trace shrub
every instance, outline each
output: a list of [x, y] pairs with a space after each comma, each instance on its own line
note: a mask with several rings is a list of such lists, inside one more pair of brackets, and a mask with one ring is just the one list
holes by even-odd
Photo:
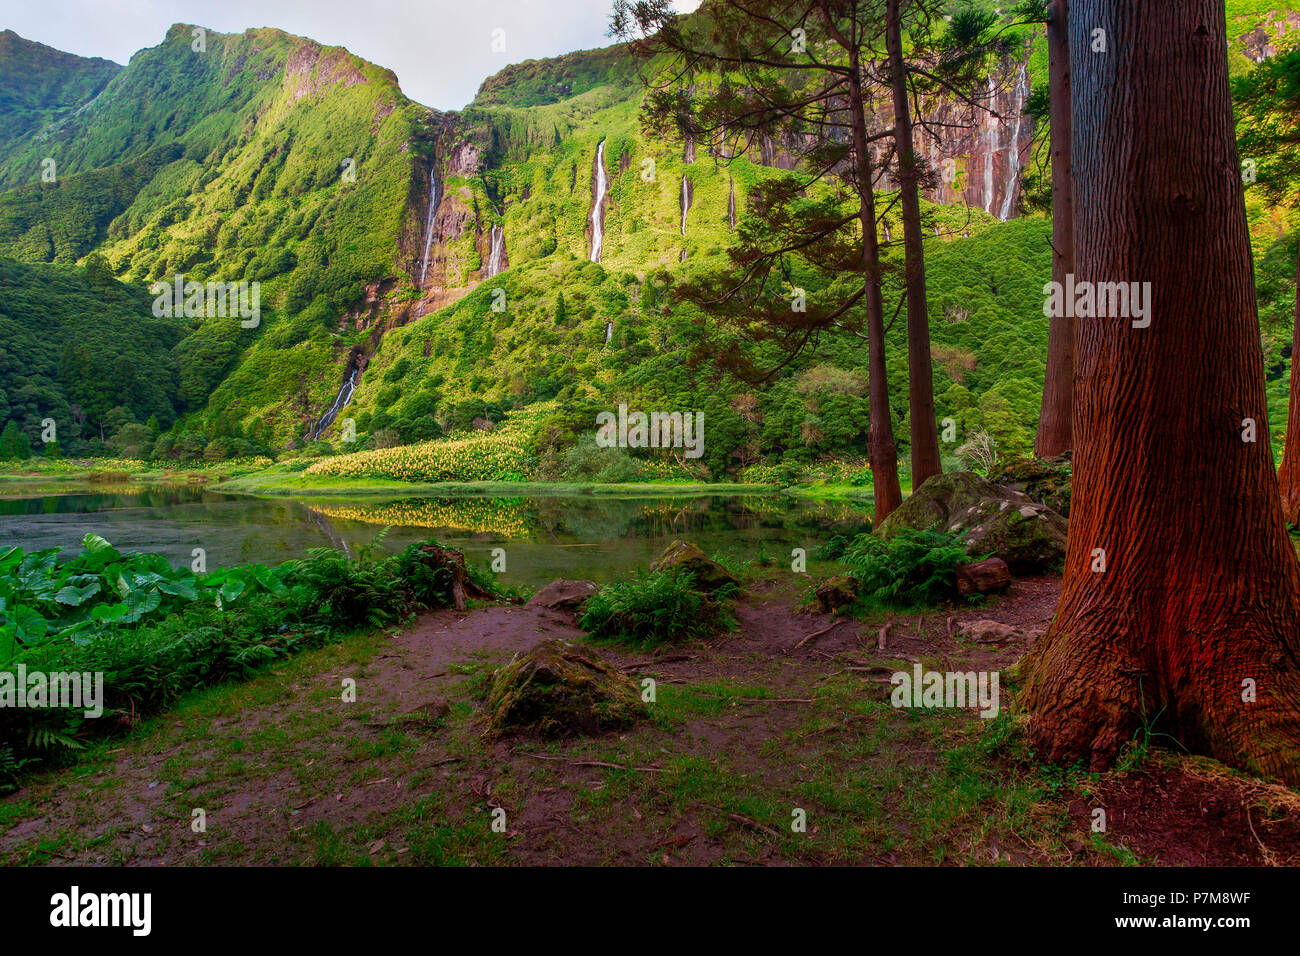
[[722, 602], [695, 589], [695, 581], [691, 575], [680, 571], [643, 572], [631, 578], [618, 581], [605, 586], [588, 600], [579, 621], [580, 625], [597, 639], [621, 641], [637, 646], [652, 646], [671, 641], [706, 636], [731, 623], [731, 614]]
[[462, 556], [430, 541], [411, 545], [396, 555], [375, 559], [373, 544], [354, 558], [323, 548], [273, 569], [257, 564], [200, 575], [169, 567], [160, 555], [119, 553], [104, 539], [89, 534], [80, 554], [60, 566], [56, 548], [25, 555], [15, 547], [0, 554], [0, 667], [9, 672], [22, 665], [30, 672], [102, 672], [104, 719], [86, 719], [82, 710], [0, 708], [0, 788], [33, 759], [80, 748], [82, 738], [124, 726], [171, 703], [184, 692], [248, 674], [295, 651], [324, 644], [358, 628], [388, 623], [420, 610], [452, 605], [457, 581], [471, 596], [494, 594], [488, 572], [465, 567]]
[[862, 598], [891, 607], [913, 607], [931, 605], [956, 597], [955, 569], [971, 561], [957, 536], [931, 531], [908, 530], [887, 542], [873, 535], [859, 535], [843, 552], [841, 562], [858, 584]]

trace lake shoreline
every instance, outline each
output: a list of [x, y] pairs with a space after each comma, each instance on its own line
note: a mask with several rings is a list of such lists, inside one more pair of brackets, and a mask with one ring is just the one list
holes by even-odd
[[54, 472], [40, 470], [0, 472], [0, 497], [23, 497], [32, 495], [90, 493], [139, 485], [156, 486], [185, 485], [225, 494], [267, 498], [434, 497], [660, 497], [726, 495], [782, 496], [804, 499], [844, 500], [868, 506], [874, 504], [871, 487], [817, 482], [810, 484], [777, 485], [740, 482], [648, 482], [604, 483], [577, 481], [408, 482], [378, 479], [312, 478], [279, 466], [242, 472], [218, 466], [189, 469], [106, 471], [91, 468]]

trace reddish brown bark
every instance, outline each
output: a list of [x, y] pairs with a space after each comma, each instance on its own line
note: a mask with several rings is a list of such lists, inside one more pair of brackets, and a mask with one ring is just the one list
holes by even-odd
[[[1067, 0], [1054, 0], [1048, 12], [1047, 30], [1049, 62], [1050, 129], [1052, 196], [1053, 281], [1064, 286], [1067, 275], [1074, 271], [1073, 173], [1071, 163], [1071, 119]], [[1045, 381], [1034, 452], [1040, 457], [1054, 457], [1070, 451], [1073, 445], [1072, 408], [1074, 385], [1074, 319], [1068, 315], [1050, 317]]]
[[878, 525], [901, 504], [902, 498], [898, 472], [897, 452], [891, 420], [886, 366], [879, 250], [873, 188], [873, 174], [867, 138], [865, 104], [861, 85], [859, 54], [856, 48], [850, 52], [849, 104], [852, 117], [856, 174], [860, 207], [859, 215], [863, 237], [862, 256], [867, 317], [869, 410], [870, 420], [869, 459], [873, 477], [874, 521]]
[[1297, 252], [1297, 283], [1291, 356], [1291, 372], [1289, 382], [1289, 404], [1282, 462], [1278, 474], [1284, 520], [1289, 525], [1300, 525], [1300, 384], [1297, 380], [1296, 366], [1300, 359], [1300, 250]]
[[919, 190], [920, 172], [914, 148], [913, 125], [907, 85], [907, 70], [903, 55], [899, 0], [888, 0], [886, 11], [886, 36], [893, 109], [901, 217], [904, 229], [905, 277], [908, 343], [910, 443], [913, 492], [931, 477], [942, 473], [933, 394], [933, 380]]
[[[1141, 329], [1122, 317], [1077, 319], [1074, 483], [1062, 597], [1051, 628], [1022, 665], [1027, 734], [1040, 753], [1057, 761], [1084, 758], [1097, 768], [1109, 764], [1144, 724], [1226, 764], [1300, 784], [1300, 565], [1286, 533], [1269, 444], [1251, 258], [1228, 83], [1225, 13], [1222, 0], [1147, 3], [1136, 0], [1072, 0], [1069, 31], [1073, 90], [1076, 274], [1083, 281], [1150, 281], [1151, 324]], [[1093, 53], [1094, 29], [1106, 30], [1108, 53]], [[1243, 441], [1244, 418], [1257, 422], [1257, 441]], [[1093, 570], [1102, 551], [1105, 571]]]

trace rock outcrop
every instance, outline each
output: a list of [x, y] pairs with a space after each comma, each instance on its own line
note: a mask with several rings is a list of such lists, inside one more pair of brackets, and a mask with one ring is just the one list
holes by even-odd
[[910, 529], [936, 531], [962, 535], [967, 553], [973, 557], [996, 556], [1005, 561], [1013, 571], [1039, 571], [1056, 566], [1064, 559], [1067, 523], [1062, 516], [1024, 494], [990, 482], [974, 473], [960, 472], [932, 477], [882, 523], [875, 533], [887, 541]]

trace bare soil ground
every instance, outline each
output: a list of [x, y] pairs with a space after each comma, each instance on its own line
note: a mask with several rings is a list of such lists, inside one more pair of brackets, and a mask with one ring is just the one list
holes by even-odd
[[[46, 772], [0, 802], [0, 861], [7, 863], [239, 864], [1051, 864], [1300, 864], [1300, 796], [1205, 762], [1161, 752], [1135, 753], [1127, 768], [1103, 774], [1040, 766], [1019, 748], [1010, 716], [984, 721], [970, 710], [896, 709], [889, 702], [889, 675], [920, 660], [927, 669], [1004, 671], [1003, 706], [1012, 698], [1005, 671], [1025, 652], [1056, 607], [1057, 578], [1019, 579], [1009, 596], [987, 606], [843, 622], [797, 649], [800, 640], [835, 620], [800, 611], [802, 592], [771, 581], [756, 582], [737, 606], [738, 628], [709, 640], [641, 652], [606, 645], [601, 652], [635, 677], [657, 682], [650, 720], [624, 734], [558, 741], [486, 735], [481, 694], [490, 671], [545, 637], [584, 640], [569, 613], [509, 605], [429, 614], [407, 626], [302, 655], [240, 685], [210, 689], [124, 737], [96, 746], [71, 767]], [[949, 626], [977, 618], [1013, 624], [1021, 635], [1002, 643], [971, 643]], [[1105, 832], [1092, 829], [1098, 808], [1106, 812]], [[878, 650], [879, 631], [890, 624], [886, 648]]]

